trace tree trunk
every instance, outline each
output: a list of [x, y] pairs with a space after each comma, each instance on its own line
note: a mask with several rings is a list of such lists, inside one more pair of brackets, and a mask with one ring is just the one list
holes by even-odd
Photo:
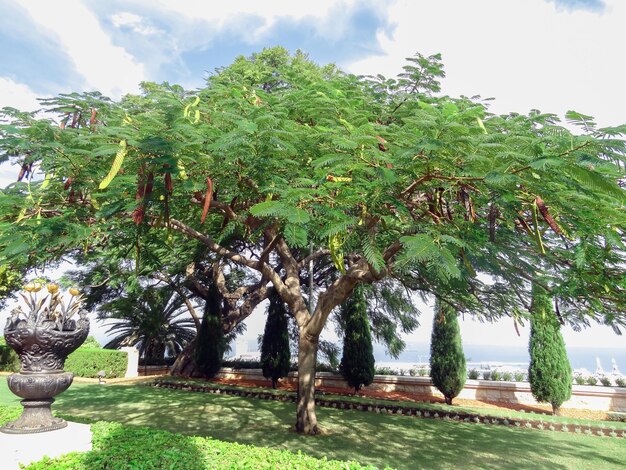
[[452, 398], [446, 396], [445, 399], [445, 403], [448, 405], [452, 405]]
[[552, 412], [554, 416], [560, 416], [560, 406], [554, 404], [550, 404], [552, 405]]
[[301, 330], [299, 341], [298, 368], [298, 388], [297, 411], [296, 432], [304, 434], [313, 435], [319, 433], [315, 411], [315, 379], [317, 352], [319, 335], [311, 335]]
[[195, 361], [193, 359], [193, 354], [195, 346], [195, 340], [187, 344], [178, 356], [170, 370], [170, 374], [174, 376], [191, 377], [197, 376]]

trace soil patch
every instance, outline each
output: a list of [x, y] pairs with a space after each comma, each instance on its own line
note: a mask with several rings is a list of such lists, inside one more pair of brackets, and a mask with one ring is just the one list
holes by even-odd
[[[526, 412], [552, 414], [551, 405], [531, 405], [491, 402], [456, 398], [453, 404], [459, 406], [486, 409], [507, 409]], [[357, 396], [376, 399], [404, 401], [419, 403], [445, 403], [444, 399], [436, 397], [405, 392], [388, 392], [365, 389], [360, 390]], [[581, 409], [571, 409], [561, 408], [561, 416], [575, 419], [608, 420], [607, 412]], [[227, 385], [234, 385], [248, 387], [271, 388], [269, 381], [257, 380], [245, 380], [213, 378], [211, 382]], [[317, 386], [316, 390], [325, 393], [348, 396], [354, 396], [353, 392], [344, 388], [321, 386]], [[296, 391], [296, 385], [292, 383], [279, 383], [276, 389], [281, 390]]]

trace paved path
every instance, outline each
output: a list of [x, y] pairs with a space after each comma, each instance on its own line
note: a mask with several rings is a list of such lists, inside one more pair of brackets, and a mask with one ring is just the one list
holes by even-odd
[[0, 469], [5, 470], [19, 469], [19, 463], [26, 464], [41, 460], [44, 456], [55, 457], [74, 451], [87, 451], [92, 449], [91, 441], [92, 435], [89, 425], [69, 422], [68, 426], [62, 429], [49, 432], [29, 434], [10, 434], [0, 433]]

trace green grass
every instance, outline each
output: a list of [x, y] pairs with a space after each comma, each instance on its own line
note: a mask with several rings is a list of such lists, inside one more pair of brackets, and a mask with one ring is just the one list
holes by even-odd
[[[323, 430], [320, 436], [300, 436], [292, 431], [296, 406], [289, 403], [135, 386], [74, 384], [69, 390], [58, 397], [54, 407], [57, 412], [86, 419], [112, 421], [158, 428], [189, 435], [209, 436], [220, 440], [301, 452], [315, 457], [339, 460], [352, 460], [381, 467], [388, 465], [398, 468], [510, 468], [593, 469], [622, 468], [626, 458], [625, 439], [604, 438], [575, 434], [512, 428], [343, 410], [318, 408], [318, 418]], [[0, 403], [11, 400], [7, 395], [6, 385], [3, 380], [0, 391]]]
[[[521, 412], [510, 409], [483, 408], [451, 405], [447, 405], [443, 403], [431, 403], [377, 399], [366, 397], [327, 394], [323, 394], [318, 398], [332, 400], [338, 400], [363, 404], [402, 406], [425, 410], [477, 414], [492, 417], [505, 417], [509, 419], [544, 421], [547, 425], [552, 423], [556, 425], [561, 424], [573, 424], [582, 426], [608, 426], [615, 429], [626, 429], [626, 422], [612, 421], [602, 421], [586, 419], [579, 419], [548, 415], [543, 413], [527, 412]], [[179, 382], [202, 385], [214, 388], [253, 391], [264, 393], [272, 393], [278, 395], [295, 395], [295, 392], [257, 387], [243, 387], [213, 383], [201, 380], [185, 379], [166, 377], [166, 382]]]

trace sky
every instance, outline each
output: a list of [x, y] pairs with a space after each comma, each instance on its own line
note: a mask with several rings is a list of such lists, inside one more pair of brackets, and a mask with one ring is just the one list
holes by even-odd
[[[442, 92], [452, 96], [476, 96], [495, 98], [490, 107], [494, 113], [516, 112], [525, 113], [534, 108], [562, 116], [570, 109], [594, 116], [600, 126], [626, 124], [626, 68], [623, 50], [626, 39], [626, 0], [317, 0], [309, 3], [290, 0], [230, 0], [226, 2], [163, 0], [106, 1], [88, 0], [0, 0], [0, 107], [9, 106], [31, 111], [38, 108], [37, 98], [74, 91], [99, 91], [113, 98], [138, 91], [140, 81], [177, 83], [191, 89], [202, 86], [207, 76], [237, 58], [278, 44], [292, 51], [301, 49], [320, 65], [331, 62], [351, 73], [396, 76], [407, 58], [418, 52], [427, 55], [441, 52], [447, 76], [442, 83]], [[467, 318], [461, 325], [464, 342], [521, 345], [528, 343], [528, 327], [517, 337], [511, 320], [489, 326]], [[626, 347], [626, 335], [618, 338], [610, 328], [597, 326], [578, 333], [566, 328], [563, 334], [569, 346]], [[410, 341], [429, 341], [431, 318], [430, 308], [425, 306], [421, 329], [409, 337]], [[0, 188], [16, 180], [17, 168], [3, 164], [0, 168]], [[263, 315], [254, 313], [247, 334], [252, 338], [262, 331]]]

